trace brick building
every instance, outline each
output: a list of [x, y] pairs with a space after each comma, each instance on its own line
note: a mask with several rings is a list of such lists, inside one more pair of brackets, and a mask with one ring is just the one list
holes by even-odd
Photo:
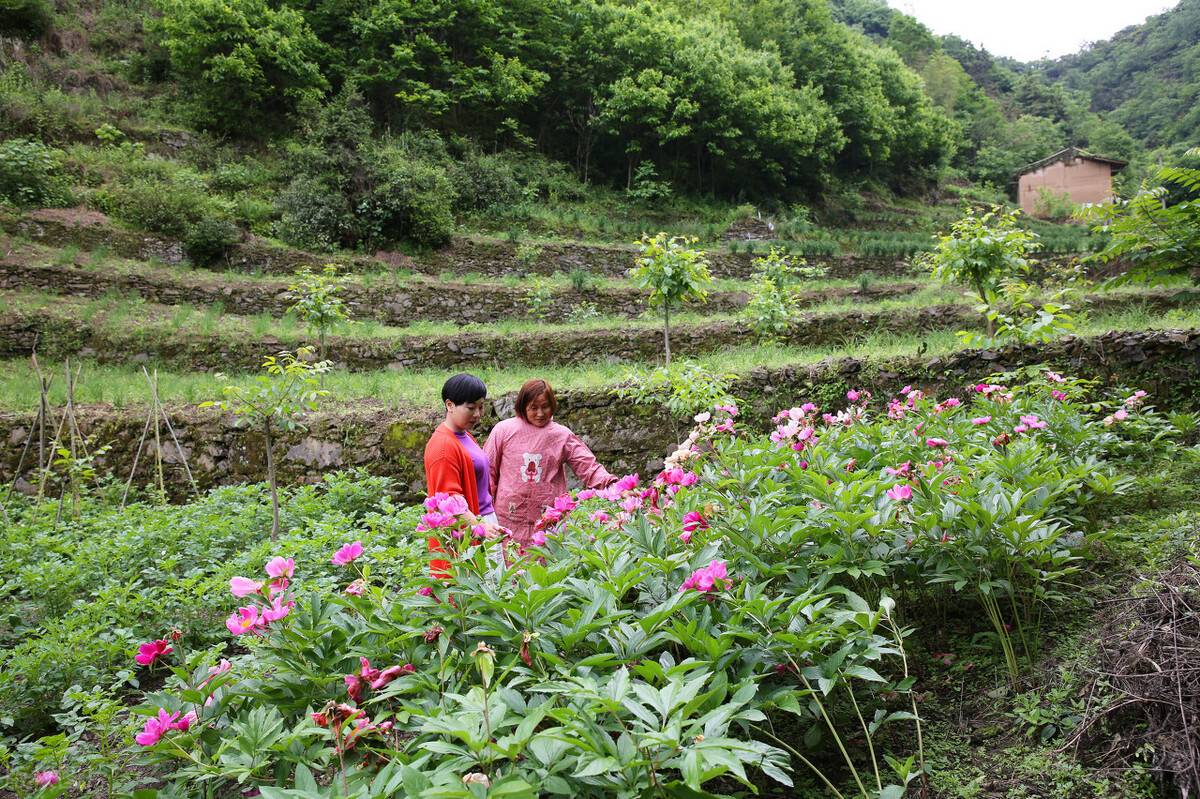
[[1127, 166], [1125, 161], [1092, 155], [1074, 147], [1070, 147], [1024, 167], [1018, 173], [1018, 200], [1023, 212], [1035, 216], [1035, 209], [1041, 189], [1045, 188], [1055, 196], [1067, 195], [1074, 204], [1109, 202], [1113, 197], [1112, 176]]

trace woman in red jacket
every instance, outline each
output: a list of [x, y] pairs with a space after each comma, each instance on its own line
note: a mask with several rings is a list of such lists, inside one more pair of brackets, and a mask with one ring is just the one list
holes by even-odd
[[[488, 457], [471, 436], [470, 431], [480, 420], [486, 396], [486, 386], [478, 377], [463, 373], [449, 378], [441, 390], [446, 412], [445, 418], [431, 437], [425, 448], [424, 463], [428, 495], [444, 493], [463, 498], [472, 514], [493, 530], [498, 524], [493, 508]], [[431, 576], [442, 579], [449, 579], [449, 562], [444, 559], [430, 559]], [[437, 538], [428, 537], [430, 552], [445, 552]]]

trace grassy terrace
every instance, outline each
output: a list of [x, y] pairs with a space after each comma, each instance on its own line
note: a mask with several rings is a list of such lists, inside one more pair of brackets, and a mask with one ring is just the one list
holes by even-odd
[[[951, 330], [917, 334], [896, 334], [879, 331], [843, 346], [809, 348], [750, 344], [694, 359], [710, 368], [738, 374], [759, 366], [772, 367], [809, 364], [831, 357], [884, 359], [922, 354], [930, 357], [958, 350], [962, 346]], [[357, 372], [334, 371], [326, 377], [326, 388], [332, 393], [328, 404], [359, 402], [368, 399], [396, 409], [429, 407], [447, 376], [446, 369]], [[548, 375], [559, 389], [598, 389], [615, 384], [629, 376], [629, 365], [594, 363], [585, 365], [530, 369], [515, 363], [503, 369], [484, 367], [472, 370], [484, 379], [493, 395], [515, 391], [523, 381], [536, 374]], [[77, 402], [127, 407], [142, 405], [150, 401], [140, 367], [87, 364], [77, 387]], [[1124, 312], [1092, 316], [1077, 327], [1078, 335], [1090, 335], [1112, 330], [1129, 331], [1200, 327], [1200, 308], [1174, 309], [1165, 313], [1151, 313], [1137, 307]], [[0, 410], [29, 411], [37, 407], [38, 395], [37, 384], [27, 359], [0, 360]], [[160, 394], [166, 402], [194, 403], [217, 397], [223, 382], [212, 374], [159, 371]], [[65, 400], [61, 378], [51, 386], [51, 402], [61, 403]], [[225, 380], [244, 384], [254, 379], [248, 375], [231, 375]], [[45, 362], [42, 367], [47, 371], [60, 370], [60, 364]]]

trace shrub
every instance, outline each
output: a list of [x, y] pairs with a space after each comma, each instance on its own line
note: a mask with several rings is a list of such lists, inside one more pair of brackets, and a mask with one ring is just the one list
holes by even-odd
[[0, 0], [0, 34], [35, 38], [41, 36], [49, 30], [53, 21], [53, 8], [49, 0]]
[[1034, 216], [1057, 222], [1065, 221], [1071, 218], [1077, 209], [1067, 192], [1057, 193], [1044, 186], [1038, 189], [1037, 197], [1034, 204]]
[[52, 206], [70, 204], [70, 195], [67, 182], [61, 171], [62, 153], [39, 142], [25, 139], [12, 139], [0, 143], [0, 199], [19, 206]]
[[455, 194], [454, 208], [459, 211], [481, 211], [509, 206], [521, 200], [521, 191], [509, 161], [500, 156], [472, 154], [460, 161], [452, 162], [448, 172]]
[[110, 210], [123, 220], [143, 229], [170, 235], [183, 236], [209, 211], [209, 201], [200, 182], [186, 179], [178, 180], [165, 180], [147, 176], [136, 177], [113, 188], [107, 201], [112, 206]]
[[451, 210], [454, 200], [454, 190], [444, 171], [436, 164], [420, 161], [395, 149], [384, 147], [375, 152], [369, 164], [373, 185], [359, 204], [357, 211], [363, 227], [362, 240], [372, 247], [408, 240], [420, 246], [433, 247], [447, 244], [455, 227]]
[[208, 266], [226, 261], [232, 247], [241, 240], [241, 232], [235, 223], [225, 218], [214, 216], [205, 216], [188, 229], [184, 242], [187, 255], [197, 265]]
[[275, 227], [276, 234], [283, 240], [295, 246], [316, 251], [329, 251], [344, 244], [352, 244], [355, 240], [355, 221], [347, 197], [320, 178], [302, 176], [295, 179], [278, 198], [277, 207], [281, 216]]

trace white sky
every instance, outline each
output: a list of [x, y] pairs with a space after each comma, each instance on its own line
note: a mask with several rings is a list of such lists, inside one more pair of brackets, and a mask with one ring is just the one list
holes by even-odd
[[1125, 27], [1136, 24], [1177, 4], [1177, 0], [887, 0], [892, 7], [914, 16], [937, 34], [954, 34], [985, 48], [993, 54], [1029, 61], [1044, 57], [1056, 57], [1077, 51], [1086, 43], [1105, 39]]

